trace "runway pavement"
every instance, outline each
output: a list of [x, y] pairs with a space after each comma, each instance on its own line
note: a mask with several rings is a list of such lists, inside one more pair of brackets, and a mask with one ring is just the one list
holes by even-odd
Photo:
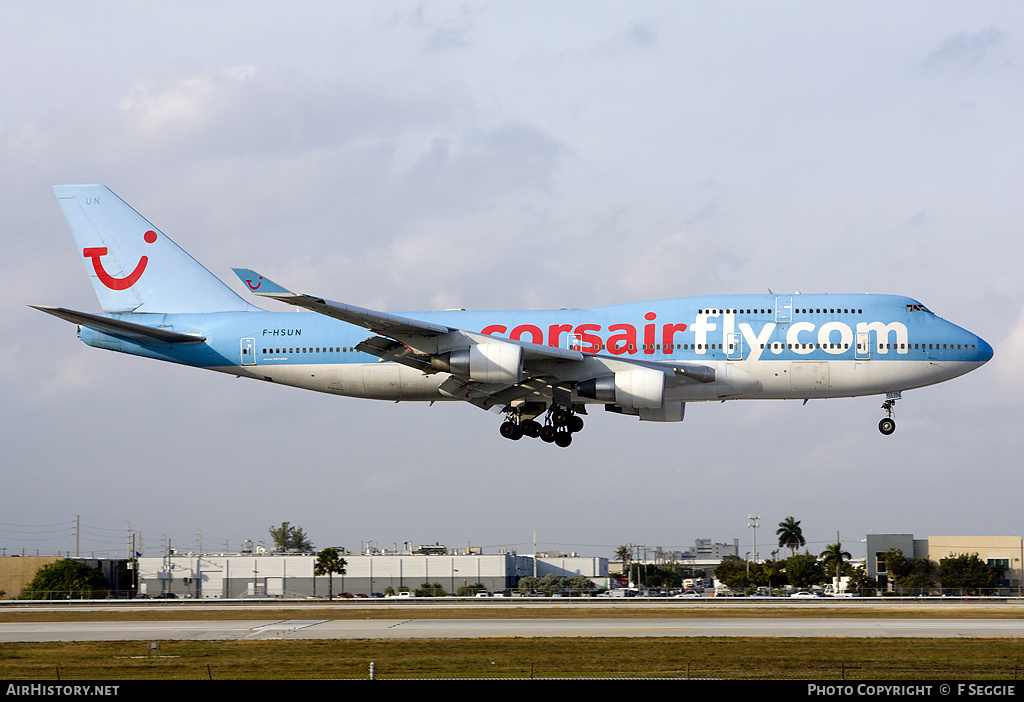
[[939, 638], [986, 637], [1024, 637], [1024, 619], [772, 618], [702, 618], [494, 619], [446, 619], [410, 618], [405, 619], [333, 620], [298, 619], [286, 620], [241, 619], [228, 621], [156, 621], [38, 622], [0, 623], [0, 642], [109, 641], [140, 640], [382, 639], [506, 637], [882, 637]]

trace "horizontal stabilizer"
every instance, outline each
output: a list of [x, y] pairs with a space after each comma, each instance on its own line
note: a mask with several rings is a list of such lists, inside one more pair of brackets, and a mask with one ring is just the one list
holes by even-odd
[[116, 336], [129, 338], [142, 342], [156, 342], [170, 344], [178, 344], [182, 343], [191, 344], [205, 341], [206, 337], [195, 334], [185, 334], [149, 326], [62, 308], [30, 305], [33, 308], [70, 322], [84, 326], [100, 332]]

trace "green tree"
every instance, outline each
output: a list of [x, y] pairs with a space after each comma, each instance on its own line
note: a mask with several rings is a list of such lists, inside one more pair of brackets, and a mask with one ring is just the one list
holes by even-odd
[[589, 593], [595, 590], [596, 586], [592, 580], [584, 576], [572, 576], [565, 579], [564, 589], [568, 590], [574, 594]]
[[91, 599], [105, 596], [110, 585], [102, 572], [79, 561], [63, 559], [41, 567], [29, 584], [25, 586], [19, 595], [19, 599]]
[[538, 584], [538, 589], [546, 594], [551, 595], [561, 590], [563, 585], [563, 577], [553, 574], [549, 574], [540, 578], [540, 582]]
[[879, 555], [879, 571], [885, 571], [893, 589], [899, 592], [921, 592], [935, 587], [936, 564], [928, 559], [907, 558], [899, 548], [892, 548]]
[[538, 590], [538, 586], [540, 582], [540, 578], [533, 576], [521, 577], [517, 584], [517, 591], [527, 594]]
[[486, 587], [481, 583], [478, 582], [471, 585], [466, 585], [458, 587], [455, 594], [460, 597], [471, 597], [482, 591], [486, 591]]
[[795, 555], [785, 559], [784, 566], [787, 579], [789, 584], [797, 588], [809, 588], [819, 584], [824, 580], [824, 574], [821, 564], [816, 557], [806, 553], [801, 555]]
[[991, 568], [981, 559], [977, 553], [973, 553], [939, 559], [938, 576], [943, 589], [957, 589], [962, 590], [969, 594], [978, 594], [995, 586], [997, 580], [1002, 577], [1002, 569]]
[[776, 533], [778, 537], [778, 544], [780, 548], [789, 548], [791, 551], [791, 555], [795, 556], [798, 549], [805, 545], [806, 541], [802, 534], [802, 530], [800, 526], [800, 522], [790, 516], [780, 522]]
[[866, 568], [862, 565], [850, 566], [847, 575], [849, 578], [848, 588], [855, 591], [861, 591], [869, 588], [873, 589], [877, 588], [877, 582], [868, 578]]
[[630, 570], [630, 580], [634, 583], [642, 583], [645, 587], [666, 589], [677, 588], [681, 586], [683, 577], [683, 566], [676, 564], [656, 564], [634, 563]]
[[761, 587], [766, 587], [772, 589], [784, 586], [787, 581], [784, 566], [784, 561], [766, 561], [761, 563], [751, 564], [750, 573], [750, 578], [751, 584]]
[[302, 528], [297, 526], [295, 527], [291, 526], [289, 522], [282, 522], [280, 527], [270, 527], [269, 530], [270, 535], [275, 545], [276, 550], [281, 551], [290, 551], [309, 552], [313, 551], [313, 545], [307, 537]]
[[726, 556], [715, 569], [715, 578], [729, 588], [739, 590], [744, 590], [749, 587], [752, 583], [747, 571], [747, 566], [745, 561], [735, 556]]
[[517, 590], [523, 593], [540, 592], [550, 595], [559, 592], [567, 592], [571, 594], [576, 594], [593, 591], [596, 587], [590, 579], [583, 576], [561, 576], [553, 574], [549, 574], [542, 577], [527, 576], [520, 579], [517, 585]]
[[926, 559], [908, 559], [907, 563], [910, 567], [910, 571], [904, 575], [900, 583], [900, 590], [908, 589], [917, 594], [922, 594], [926, 591], [936, 587], [938, 566], [933, 560]]
[[341, 557], [338, 549], [334, 547], [328, 547], [319, 552], [314, 567], [314, 575], [318, 576], [327, 575], [329, 578], [329, 598], [333, 598], [333, 575], [336, 574], [344, 575], [346, 573], [347, 561]]
[[443, 597], [448, 595], [440, 583], [436, 582], [434, 583], [424, 583], [415, 591], [416, 597]]
[[887, 574], [889, 580], [897, 583], [913, 571], [913, 566], [904, 555], [901, 549], [896, 548], [892, 548], [878, 555], [878, 561], [877, 565], [878, 571]]

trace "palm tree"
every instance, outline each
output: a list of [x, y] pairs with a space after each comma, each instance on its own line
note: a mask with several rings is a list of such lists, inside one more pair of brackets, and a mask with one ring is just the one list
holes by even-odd
[[339, 574], [344, 575], [346, 572], [347, 561], [340, 557], [339, 550], [334, 547], [328, 547], [319, 552], [314, 569], [314, 575], [328, 575], [329, 579], [329, 598], [333, 598], [333, 574]]
[[841, 542], [837, 542], [828, 546], [820, 555], [825, 569], [831, 571], [834, 566], [837, 583], [841, 573], [841, 567], [843, 562], [852, 558], [850, 553], [842, 550]]
[[631, 560], [631, 551], [629, 547], [620, 545], [616, 551], [616, 560], [619, 560], [623, 565], [623, 570], [628, 572], [628, 567]]
[[776, 533], [779, 538], [778, 544], [780, 548], [789, 548], [794, 556], [798, 548], [805, 545], [806, 541], [802, 535], [802, 531], [800, 527], [800, 523], [791, 516], [779, 523], [779, 528]]

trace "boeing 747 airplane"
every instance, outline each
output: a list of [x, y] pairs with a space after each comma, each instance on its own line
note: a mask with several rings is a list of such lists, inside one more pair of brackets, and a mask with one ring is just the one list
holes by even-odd
[[337, 395], [393, 401], [458, 400], [505, 413], [500, 432], [509, 440], [533, 436], [565, 448], [582, 428], [588, 406], [601, 405], [608, 411], [648, 421], [682, 421], [686, 402], [752, 399], [808, 399], [884, 395], [879, 429], [885, 436], [895, 431], [894, 404], [904, 391], [946, 381], [976, 369], [992, 358], [992, 347], [976, 335], [938, 317], [918, 301], [890, 294], [748, 294], [679, 298], [584, 309], [482, 311], [382, 312], [293, 292], [249, 269], [234, 270], [251, 294], [312, 312], [268, 311], [247, 302], [103, 185], [65, 185], [53, 187], [102, 306], [101, 314], [40, 306], [35, 308], [78, 325], [78, 337], [90, 346]]

